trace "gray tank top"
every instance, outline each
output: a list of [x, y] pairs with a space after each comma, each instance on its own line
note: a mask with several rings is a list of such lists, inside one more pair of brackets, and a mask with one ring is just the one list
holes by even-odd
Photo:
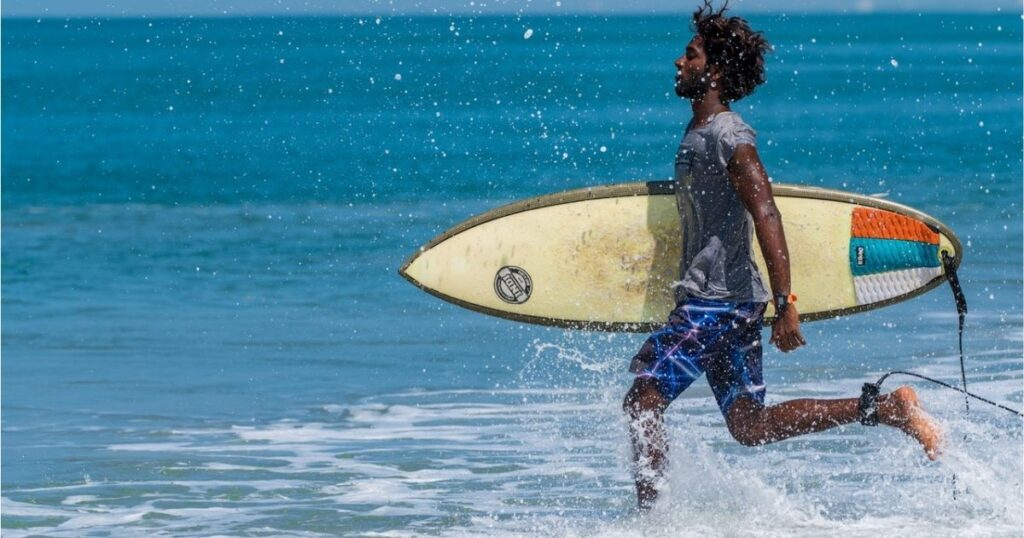
[[676, 198], [682, 221], [682, 240], [681, 281], [676, 285], [675, 296], [678, 303], [687, 297], [735, 302], [767, 302], [770, 298], [753, 258], [753, 220], [730, 182], [727, 166], [739, 144], [755, 145], [755, 132], [735, 112], [723, 112], [713, 116], [710, 122], [699, 128], [688, 128], [678, 150], [675, 164]]

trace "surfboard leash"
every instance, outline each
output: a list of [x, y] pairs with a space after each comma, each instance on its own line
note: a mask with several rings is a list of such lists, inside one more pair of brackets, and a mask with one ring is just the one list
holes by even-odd
[[992, 401], [968, 391], [967, 386], [963, 337], [965, 318], [968, 310], [965, 296], [956, 274], [955, 259], [946, 252], [942, 252], [942, 260], [945, 272], [953, 293], [958, 314], [958, 331], [960, 358], [961, 384], [962, 388], [917, 373], [899, 370], [886, 373], [875, 383], [864, 383], [858, 406], [860, 422], [865, 425], [874, 426], [878, 425], [877, 404], [877, 399], [880, 393], [880, 386], [887, 378], [893, 375], [906, 375], [925, 380], [964, 394], [965, 398], [965, 412], [969, 413], [970, 407], [968, 401], [972, 398], [1023, 417], [1024, 413]]
[[[893, 375], [905, 375], [914, 377], [931, 382], [958, 392], [965, 394], [965, 398], [972, 398], [1007, 411], [1024, 418], [1024, 413], [1003, 405], [939, 380], [912, 372], [896, 370], [886, 373], [875, 383], [865, 383], [861, 398], [862, 403], [865, 399], [865, 394], [874, 393], [874, 398], [868, 395], [868, 399], [875, 399], [874, 406], [869, 412], [874, 414], [874, 424], [867, 425], [877, 425], [877, 398], [880, 385], [889, 377]], [[862, 423], [864, 423], [864, 412], [862, 414]]]
[[[881, 384], [889, 377], [893, 375], [907, 375], [965, 394], [965, 415], [969, 414], [970, 408], [969, 402], [972, 398], [1022, 417], [1024, 413], [972, 393], [967, 390], [967, 385], [963, 339], [965, 319], [968, 310], [965, 296], [956, 273], [955, 259], [944, 251], [942, 255], [942, 263], [955, 300], [958, 316], [958, 332], [961, 381], [961, 388], [945, 382], [913, 372], [898, 370], [888, 372], [881, 376], [876, 383], [864, 383], [858, 405], [858, 415], [862, 424], [875, 427], [879, 423], [877, 399], [880, 393]], [[954, 500], [958, 498], [957, 473], [952, 473], [952, 495]], [[967, 440], [966, 433], [963, 439]]]

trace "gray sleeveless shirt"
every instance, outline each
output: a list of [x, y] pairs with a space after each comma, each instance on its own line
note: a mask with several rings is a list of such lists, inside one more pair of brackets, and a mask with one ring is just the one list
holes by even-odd
[[753, 221], [731, 183], [727, 166], [739, 144], [754, 145], [756, 133], [735, 112], [723, 112], [713, 116], [710, 122], [699, 128], [688, 128], [678, 150], [675, 165], [676, 197], [682, 221], [682, 242], [681, 281], [676, 285], [675, 296], [678, 303], [687, 297], [735, 302], [768, 302], [770, 295], [764, 285], [753, 258]]

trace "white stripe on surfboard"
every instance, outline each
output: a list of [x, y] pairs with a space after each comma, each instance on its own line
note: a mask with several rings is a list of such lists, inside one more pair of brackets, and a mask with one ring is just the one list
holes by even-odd
[[854, 277], [854, 281], [858, 305], [870, 304], [893, 298], [910, 292], [923, 286], [942, 273], [941, 267], [921, 267]]

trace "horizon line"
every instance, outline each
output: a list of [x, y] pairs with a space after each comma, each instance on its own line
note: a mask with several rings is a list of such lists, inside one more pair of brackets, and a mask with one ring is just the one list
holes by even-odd
[[[369, 11], [278, 12], [237, 10], [229, 12], [173, 13], [121, 13], [106, 12], [84, 13], [75, 12], [65, 13], [21, 13], [9, 14], [0, 12], [0, 19], [50, 19], [64, 20], [77, 19], [187, 19], [210, 18], [295, 18], [340, 17], [404, 17], [408, 18], [457, 17], [506, 17], [510, 16], [527, 17], [539, 16], [554, 17], [597, 17], [620, 16], [628, 17], [682, 15], [689, 16], [691, 11], [656, 8], [644, 10], [572, 11], [560, 10], [520, 10], [477, 12], [469, 10], [443, 11], [421, 11], [384, 13]], [[910, 9], [882, 9], [878, 10], [836, 9], [785, 10], [754, 9], [748, 10], [743, 14], [791, 16], [826, 15], [861, 16], [886, 15], [1022, 15], [997, 8], [993, 9], [938, 9], [932, 10]]]

